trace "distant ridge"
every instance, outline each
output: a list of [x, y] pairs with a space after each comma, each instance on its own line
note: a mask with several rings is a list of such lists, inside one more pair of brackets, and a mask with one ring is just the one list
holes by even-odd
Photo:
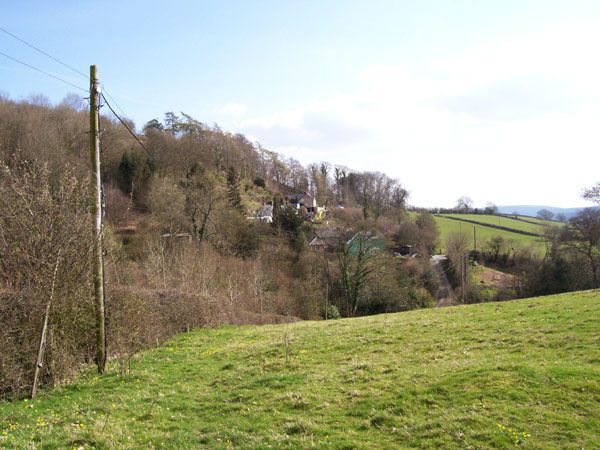
[[559, 214], [564, 214], [568, 218], [572, 217], [585, 208], [583, 207], [563, 208], [544, 205], [509, 205], [507, 206], [498, 206], [498, 212], [502, 214], [511, 214], [516, 211], [520, 215], [536, 217], [538, 212], [543, 209], [550, 211], [556, 215]]

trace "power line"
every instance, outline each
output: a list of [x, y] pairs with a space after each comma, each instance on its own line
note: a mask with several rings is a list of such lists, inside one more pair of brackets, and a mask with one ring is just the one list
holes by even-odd
[[[1, 27], [0, 30], [1, 31], [22, 43], [51, 59], [87, 79], [90, 77], [78, 70], [50, 54], [8, 31]], [[88, 90], [74, 84], [25, 62], [4, 53], [0, 51], [0, 55], [53, 78], [87, 93]], [[114, 115], [135, 139], [150, 157], [149, 151], [130, 128], [114, 110], [104, 95], [104, 93], [101, 93], [101, 97]], [[126, 117], [126, 114], [116, 101], [104, 87], [103, 89], [107, 96], [112, 100], [119, 111]]]
[[63, 79], [57, 76], [51, 74], [45, 71], [27, 63], [20, 60], [4, 53], [0, 51], [0, 55], [1, 55], [9, 59], [48, 76], [80, 90], [87, 93], [89, 91], [81, 87]]
[[48, 57], [62, 65], [89, 80], [89, 76], [67, 64], [55, 57], [50, 54], [19, 37], [0, 27], [0, 31], [1, 31], [17, 40], [31, 48]]
[[117, 109], [121, 112], [123, 116], [127, 117], [127, 115], [124, 111], [119, 105], [116, 100], [112, 97], [106, 88], [104, 84], [102, 86], [102, 92], [107, 94], [108, 97], [113, 103]]
[[111, 105], [107, 100], [103, 93], [101, 93], [101, 96], [105, 103], [108, 107], [110, 110], [121, 123], [128, 131], [140, 145], [145, 151], [150, 158], [151, 156], [149, 151], [130, 128], [123, 120], [114, 110]]

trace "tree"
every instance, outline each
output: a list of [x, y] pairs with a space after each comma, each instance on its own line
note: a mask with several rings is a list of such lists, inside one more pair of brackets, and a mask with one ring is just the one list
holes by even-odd
[[426, 252], [426, 254], [433, 254], [437, 243], [438, 235], [438, 228], [433, 215], [427, 212], [423, 212], [416, 218], [416, 224], [418, 228], [418, 243], [421, 250]]
[[328, 176], [330, 169], [330, 164], [324, 162], [319, 165], [315, 163], [311, 164], [307, 167], [308, 179], [312, 192], [316, 198], [319, 205], [323, 205], [329, 197], [329, 180]]
[[537, 217], [539, 218], [547, 221], [551, 221], [554, 217], [554, 213], [546, 209], [542, 209], [537, 212]]
[[202, 242], [207, 237], [209, 226], [214, 226], [213, 216], [218, 206], [223, 201], [223, 195], [222, 190], [214, 176], [206, 171], [200, 166], [195, 164], [181, 183], [182, 188], [185, 194], [185, 214], [190, 221], [193, 235], [198, 242]]
[[289, 205], [282, 205], [277, 200], [274, 205], [274, 225], [287, 236], [290, 247], [294, 252], [296, 260], [306, 245], [306, 239], [304, 233], [304, 220], [298, 209]]
[[164, 131], [164, 127], [161, 122], [157, 119], [152, 119], [145, 124], [143, 128], [143, 132], [145, 133], [150, 130]]
[[[16, 391], [29, 386], [34, 377], [34, 366], [39, 367], [41, 382], [56, 383], [78, 371], [73, 360], [92, 360], [95, 341], [95, 317], [91, 294], [92, 267], [90, 256], [94, 245], [88, 211], [90, 206], [89, 185], [87, 181], [78, 180], [73, 169], [67, 166], [62, 174], [50, 173], [47, 164], [19, 162], [9, 169], [0, 162], [0, 324], [0, 394], [11, 390]], [[41, 356], [37, 366], [36, 355]]]
[[560, 222], [565, 223], [567, 222], [567, 218], [566, 214], [562, 213], [558, 213], [555, 218], [556, 220]]
[[570, 249], [586, 258], [590, 268], [593, 285], [593, 287], [599, 287], [600, 255], [600, 210], [593, 208], [586, 208], [569, 220], [568, 224], [564, 229], [561, 235], [561, 241]]
[[486, 243], [486, 246], [489, 253], [489, 260], [497, 264], [501, 262], [501, 258], [504, 258], [505, 255], [507, 255], [506, 246], [507, 243], [503, 237], [499, 235], [491, 237]]
[[466, 233], [462, 232], [452, 232], [447, 235], [445, 242], [445, 247], [450, 259], [455, 267], [460, 267], [459, 262], [469, 249], [470, 237]]
[[137, 200], [146, 190], [146, 185], [152, 174], [156, 169], [154, 162], [148, 155], [139, 151], [128, 151], [123, 153], [119, 166], [120, 182], [120, 186], [123, 191]]
[[369, 238], [364, 234], [360, 234], [356, 239], [358, 240], [358, 248], [354, 256], [350, 254], [350, 247], [344, 242], [340, 244], [337, 254], [338, 266], [340, 273], [343, 299], [345, 303], [345, 307], [347, 316], [351, 317], [355, 315], [359, 307], [365, 289], [372, 273], [376, 268], [373, 262], [375, 251], [365, 243]]
[[227, 173], [227, 198], [229, 203], [231, 207], [241, 212], [243, 208], [242, 206], [240, 190], [239, 185], [239, 177], [235, 170], [234, 166], [230, 166]]
[[409, 195], [408, 191], [398, 184], [392, 190], [391, 205], [395, 208], [400, 209], [404, 209], [406, 206], [406, 201]]
[[465, 213], [467, 213], [471, 210], [473, 202], [472, 199], [466, 196], [461, 196], [457, 201], [456, 209], [457, 209]]
[[179, 117], [175, 114], [172, 112], [167, 112], [164, 119], [165, 129], [166, 130], [170, 133], [174, 135], [176, 134], [179, 129]]
[[181, 231], [182, 226], [185, 222], [184, 214], [186, 197], [182, 190], [170, 178], [164, 177], [154, 177], [150, 185], [147, 198], [149, 208], [154, 216], [163, 227], [163, 231], [171, 234], [175, 234]]
[[583, 197], [585, 199], [593, 202], [599, 205], [600, 205], [600, 183], [597, 183], [596, 185], [584, 190]]
[[309, 184], [308, 177], [306, 171], [299, 161], [292, 158], [287, 160], [287, 164], [290, 170], [289, 175], [290, 187], [296, 192], [303, 192], [307, 190]]
[[492, 202], [487, 202], [484, 211], [485, 214], [491, 214], [493, 215], [498, 213], [498, 207]]
[[340, 205], [344, 205], [346, 203], [347, 191], [347, 174], [349, 171], [346, 167], [342, 166], [335, 166], [334, 170], [335, 192], [335, 196], [336, 204]]

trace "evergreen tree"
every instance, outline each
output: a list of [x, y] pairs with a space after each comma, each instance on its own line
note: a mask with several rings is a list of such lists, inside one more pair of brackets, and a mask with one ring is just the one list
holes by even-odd
[[235, 167], [229, 167], [227, 174], [227, 198], [230, 205], [234, 208], [241, 212], [242, 208], [240, 190], [239, 181], [239, 177], [234, 168]]

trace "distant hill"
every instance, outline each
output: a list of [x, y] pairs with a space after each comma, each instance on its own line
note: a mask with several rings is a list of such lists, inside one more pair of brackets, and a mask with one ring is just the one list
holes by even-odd
[[582, 207], [566, 208], [555, 207], [542, 205], [511, 205], [507, 206], [498, 206], [498, 212], [504, 214], [511, 214], [516, 211], [520, 215], [524, 215], [531, 216], [535, 217], [540, 210], [545, 209], [550, 211], [556, 215], [561, 213], [566, 215], [568, 219], [569, 218], [574, 216], [580, 211], [585, 208]]

